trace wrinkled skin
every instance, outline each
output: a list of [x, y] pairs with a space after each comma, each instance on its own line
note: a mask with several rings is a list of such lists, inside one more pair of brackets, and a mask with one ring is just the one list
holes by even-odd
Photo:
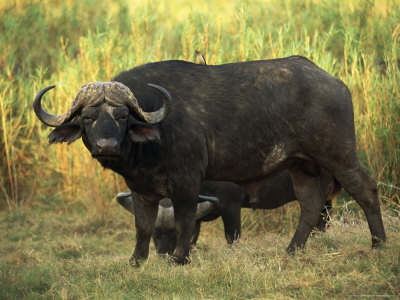
[[[149, 243], [154, 230], [159, 201], [166, 197], [171, 198], [174, 208], [177, 244], [173, 257], [178, 264], [189, 263], [189, 251], [200, 184], [204, 180], [227, 181], [243, 184], [260, 180], [286, 169], [290, 171], [296, 196], [300, 203], [301, 217], [295, 234], [287, 249], [290, 253], [304, 246], [313, 227], [317, 224], [324, 201], [317, 174], [321, 166], [331, 173], [348, 194], [354, 198], [364, 211], [371, 232], [373, 248], [386, 240], [380, 209], [376, 183], [365, 171], [357, 158], [353, 110], [350, 92], [343, 82], [331, 76], [306, 58], [294, 56], [281, 59], [245, 62], [213, 66], [196, 64], [180, 61], [168, 61], [143, 65], [118, 75], [113, 81], [121, 83], [131, 91], [137, 99], [140, 109], [131, 110], [126, 118], [126, 109], [130, 102], [115, 106], [104, 101], [91, 107], [80, 107], [50, 134], [50, 142], [72, 142], [81, 137], [90, 153], [104, 166], [122, 175], [129, 188], [137, 193], [139, 200], [134, 202], [137, 243], [130, 262], [137, 263], [148, 256]], [[148, 83], [159, 85], [169, 92], [173, 100], [171, 105], [162, 118], [145, 118], [141, 111], [154, 112], [165, 102], [166, 94], [149, 87]], [[88, 92], [86, 97], [93, 97]]]
[[[225, 236], [228, 243], [232, 243], [240, 237], [241, 233], [241, 208], [266, 209], [271, 210], [279, 207], [296, 200], [296, 196], [294, 192], [291, 177], [289, 171], [285, 171], [277, 175], [262, 181], [255, 185], [246, 185], [252, 197], [242, 188], [238, 185], [230, 182], [216, 181], [204, 181], [201, 185], [200, 193], [203, 195], [215, 196], [219, 201], [199, 203], [196, 215], [196, 222], [191, 242], [192, 246], [196, 244], [200, 231], [201, 223], [212, 221], [221, 216], [224, 224]], [[160, 204], [153, 240], [158, 254], [168, 254], [172, 255], [175, 248], [177, 239], [173, 224], [172, 202], [168, 198], [163, 200], [162, 207]], [[332, 205], [332, 200], [341, 189], [339, 185], [327, 171], [321, 169], [321, 174], [319, 177], [319, 183], [325, 198], [325, 207], [322, 209], [319, 220], [316, 226], [316, 230], [325, 231], [329, 218]], [[125, 197], [117, 197], [118, 202], [127, 210], [133, 214], [133, 199], [128, 192]]]

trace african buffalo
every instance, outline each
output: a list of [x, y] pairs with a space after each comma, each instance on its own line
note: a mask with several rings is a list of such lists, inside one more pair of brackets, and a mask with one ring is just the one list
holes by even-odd
[[[270, 210], [296, 200], [292, 182], [289, 171], [285, 171], [267, 180], [250, 196], [246, 191], [236, 184], [229, 182], [203, 181], [200, 190], [201, 194], [199, 197], [200, 202], [196, 211], [195, 219], [196, 221], [191, 242], [192, 246], [196, 244], [200, 232], [201, 222], [206, 222], [214, 220], [221, 216], [224, 224], [225, 236], [228, 243], [232, 243], [240, 237], [241, 233], [241, 208], [266, 209]], [[172, 255], [176, 245], [176, 233], [174, 225], [174, 216], [172, 202], [168, 197], [160, 201], [156, 224], [153, 239], [158, 254], [163, 254], [167, 253]], [[330, 174], [322, 168], [321, 172], [320, 185], [325, 198], [325, 206], [322, 211], [318, 222], [316, 226], [318, 230], [325, 231], [329, 219], [329, 215], [332, 205], [332, 200], [341, 189], [339, 185]], [[120, 205], [133, 214], [134, 214], [133, 198], [130, 192], [126, 193], [118, 193], [117, 200]], [[207, 199], [205, 195], [209, 195], [211, 199]]]
[[286, 58], [215, 65], [202, 65], [181, 61], [166, 61], [146, 64], [121, 73], [110, 82], [92, 82], [81, 87], [69, 110], [64, 115], [51, 115], [42, 109], [41, 98], [52, 86], [42, 89], [35, 97], [33, 107], [38, 118], [46, 125], [56, 127], [49, 136], [49, 143], [70, 143], [81, 138], [93, 157], [103, 166], [122, 175], [128, 187], [137, 193], [139, 200], [134, 202], [137, 243], [130, 262], [137, 263], [148, 256], [149, 244], [155, 226], [159, 200], [168, 197], [173, 201], [177, 243], [173, 257], [176, 262], [182, 264], [189, 262], [189, 252], [200, 185], [203, 180], [226, 181], [244, 184], [258, 181], [286, 169], [290, 171], [296, 196], [300, 203], [301, 215], [298, 227], [287, 249], [290, 253], [304, 246], [313, 227], [317, 224], [324, 201], [317, 179], [322, 167], [329, 171], [346, 191], [359, 203], [367, 218], [374, 248], [386, 239], [375, 181], [366, 173], [357, 157], [353, 110], [350, 92], [343, 82], [327, 73], [305, 57], [294, 56]]

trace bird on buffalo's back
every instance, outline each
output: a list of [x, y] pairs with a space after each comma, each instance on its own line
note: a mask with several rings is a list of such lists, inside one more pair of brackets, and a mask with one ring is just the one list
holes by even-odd
[[196, 56], [196, 63], [199, 64], [203, 65], [207, 65], [204, 55], [198, 50], [195, 50]]

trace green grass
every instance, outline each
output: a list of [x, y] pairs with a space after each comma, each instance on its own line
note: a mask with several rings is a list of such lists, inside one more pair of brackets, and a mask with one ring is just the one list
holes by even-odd
[[[0, 299], [40, 298], [131, 299], [137, 298], [170, 299], [239, 299], [270, 298], [277, 299], [300, 298], [305, 299], [350, 298], [354, 295], [375, 295], [400, 296], [400, 234], [399, 215], [384, 213], [389, 242], [381, 250], [371, 250], [369, 233], [366, 222], [348, 212], [336, 217], [326, 233], [313, 236], [302, 253], [291, 256], [284, 251], [294, 231], [287, 232], [289, 222], [285, 221], [271, 232], [261, 229], [249, 231], [244, 229], [242, 241], [232, 246], [226, 245], [221, 221], [205, 223], [197, 245], [192, 254], [192, 264], [184, 267], [173, 265], [165, 258], [157, 257], [152, 243], [149, 259], [138, 268], [129, 267], [128, 260], [134, 248], [134, 231], [132, 217], [121, 208], [113, 207], [108, 218], [90, 217], [81, 213], [59, 214], [52, 212], [37, 212], [33, 210], [27, 214], [0, 214], [0, 229], [2, 242], [0, 248]], [[264, 216], [265, 223], [273, 222], [272, 216]], [[245, 214], [254, 214], [248, 209]]]

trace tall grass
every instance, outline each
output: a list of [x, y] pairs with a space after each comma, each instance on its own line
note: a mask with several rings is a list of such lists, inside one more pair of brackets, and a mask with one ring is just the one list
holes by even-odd
[[35, 93], [45, 86], [56, 84], [57, 88], [46, 96], [45, 106], [48, 111], [59, 113], [66, 111], [79, 87], [88, 82], [109, 80], [120, 71], [149, 62], [170, 59], [194, 60], [194, 48], [204, 53], [209, 64], [219, 64], [246, 60], [267, 59], [297, 54], [306, 56], [331, 74], [343, 80], [349, 87], [353, 95], [356, 129], [360, 159], [378, 181], [383, 199], [392, 204], [399, 201], [400, 171], [400, 149], [397, 145], [400, 135], [400, 97], [398, 61], [400, 57], [400, 7], [396, 1], [350, 1], [338, 0], [316, 1], [277, 0], [265, 1], [201, 1], [196, 3], [180, 0], [158, 1], [63, 1], [0, 1], [0, 194], [0, 207], [4, 209], [28, 208], [42, 203], [63, 209], [79, 207], [103, 216], [107, 214], [109, 203], [117, 191], [127, 189], [121, 179], [110, 171], [102, 170], [79, 141], [68, 147], [64, 145], [48, 146], [47, 139], [50, 130], [42, 125], [34, 115], [31, 104]]

